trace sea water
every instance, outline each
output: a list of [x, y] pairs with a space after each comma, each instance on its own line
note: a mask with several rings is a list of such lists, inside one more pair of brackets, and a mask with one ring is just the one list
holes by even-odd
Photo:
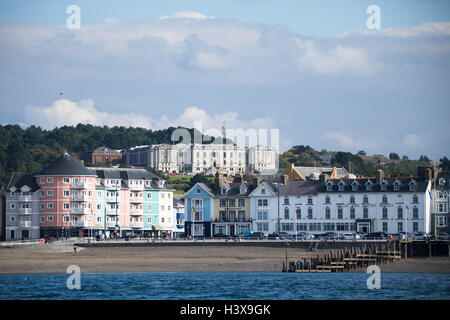
[[400, 273], [382, 273], [380, 289], [368, 289], [367, 280], [370, 275], [363, 273], [204, 273], [129, 273], [85, 274], [80, 274], [80, 289], [71, 289], [67, 285], [70, 274], [16, 274], [0, 275], [0, 299], [113, 299], [122, 300], [129, 299], [174, 300], [182, 299], [191, 300], [213, 299], [218, 300], [288, 300], [317, 299], [321, 300], [338, 299], [446, 299], [450, 299], [450, 274]]

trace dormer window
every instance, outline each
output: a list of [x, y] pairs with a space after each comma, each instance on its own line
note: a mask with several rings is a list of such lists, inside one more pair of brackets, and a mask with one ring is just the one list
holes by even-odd
[[243, 195], [247, 192], [247, 188], [246, 185], [242, 184], [240, 187], [240, 194]]
[[370, 181], [369, 180], [366, 184], [366, 191], [371, 191], [372, 189], [372, 182]]
[[339, 191], [344, 191], [344, 183], [342, 182], [340, 182], [338, 186]]
[[386, 191], [387, 187], [387, 185], [385, 181], [382, 181], [380, 185], [381, 189], [381, 191]]
[[289, 198], [287, 197], [284, 198], [284, 203], [285, 205], [289, 205]]
[[357, 182], [353, 182], [352, 185], [352, 191], [357, 191], [358, 189], [358, 183]]
[[327, 190], [328, 191], [332, 191], [332, 184], [333, 183], [329, 182], [326, 184]]
[[409, 187], [410, 191], [415, 191], [416, 184], [414, 184], [416, 183], [412, 181], [411, 183], [410, 181]]
[[261, 194], [265, 194], [266, 189], [265, 191], [265, 189], [261, 189]]
[[395, 183], [394, 181], [394, 191], [399, 191], [400, 189], [400, 184], [397, 180]]

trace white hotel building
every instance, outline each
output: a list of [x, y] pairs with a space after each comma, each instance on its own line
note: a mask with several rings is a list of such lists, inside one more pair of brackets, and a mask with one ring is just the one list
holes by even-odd
[[384, 178], [380, 179], [370, 178], [359, 179], [353, 178], [316, 181], [292, 180], [281, 186], [279, 192], [274, 184], [262, 183], [251, 194], [251, 207], [252, 227], [253, 231], [261, 231], [267, 234], [279, 231], [293, 234], [300, 231], [315, 233], [323, 233], [329, 231], [341, 233], [358, 232], [382, 232], [391, 233], [406, 232], [411, 233], [420, 232], [431, 233], [430, 202], [429, 192], [431, 185], [430, 181], [420, 178], [410, 178]]

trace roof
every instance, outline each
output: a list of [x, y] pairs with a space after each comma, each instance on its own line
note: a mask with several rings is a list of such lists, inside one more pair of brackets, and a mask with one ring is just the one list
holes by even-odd
[[67, 153], [65, 153], [53, 162], [46, 166], [42, 171], [37, 174], [38, 176], [42, 175], [49, 176], [65, 175], [86, 176], [92, 176], [96, 174], [87, 168], [80, 162], [71, 156]]
[[[219, 197], [239, 196], [248, 196], [253, 190], [253, 189], [252, 185], [249, 185], [245, 183], [228, 183], [221, 186], [220, 190], [215, 190], [214, 194], [216, 195], [214, 196], [221, 198]], [[245, 186], [246, 190], [247, 191], [243, 194], [240, 193], [241, 187], [241, 186]], [[227, 190], [226, 194], [223, 194], [222, 191], [224, 186], [227, 186]]]
[[[328, 193], [332, 192], [345, 193], [354, 193], [363, 192], [363, 193], [374, 192], [426, 192], [429, 182], [422, 178], [402, 177], [392, 177], [388, 178], [384, 178], [380, 183], [377, 183], [376, 178], [345, 179], [333, 179], [323, 185], [322, 183], [318, 189], [318, 193]], [[416, 183], [416, 187], [414, 191], [411, 191], [409, 185], [412, 181]], [[399, 191], [394, 190], [394, 184], [396, 181], [400, 182]], [[327, 185], [330, 181], [332, 184], [332, 191], [327, 191]], [[372, 185], [371, 190], [366, 190], [366, 185], [369, 181]], [[339, 192], [339, 184], [342, 182], [344, 185], [344, 190]], [[386, 190], [381, 190], [381, 185], [384, 181], [386, 184]], [[357, 185], [357, 190], [353, 191], [352, 186], [356, 181]]]
[[[308, 179], [313, 173], [322, 174], [326, 174], [331, 175], [331, 172], [332, 174], [334, 168], [330, 167], [313, 167], [299, 166], [295, 166], [294, 169], [303, 179]], [[341, 177], [347, 176], [348, 172], [343, 168], [336, 168], [336, 174]]]
[[282, 196], [299, 195], [316, 195], [321, 184], [317, 181], [303, 180], [290, 180], [292, 181], [287, 181], [287, 183], [281, 186], [280, 191], [280, 195]]
[[34, 174], [26, 173], [14, 173], [11, 178], [6, 188], [6, 191], [9, 191], [11, 187], [13, 187], [17, 190], [20, 190], [23, 186], [27, 186], [29, 187], [31, 192], [34, 192], [40, 189], [40, 188], [36, 182], [36, 180], [33, 175]]
[[99, 147], [89, 152], [98, 154], [101, 153], [112, 153], [121, 154], [121, 151], [119, 150], [111, 149], [107, 147], [101, 146], [103, 147]]
[[184, 207], [184, 196], [182, 195], [173, 195], [173, 207], [177, 207], [182, 206]]

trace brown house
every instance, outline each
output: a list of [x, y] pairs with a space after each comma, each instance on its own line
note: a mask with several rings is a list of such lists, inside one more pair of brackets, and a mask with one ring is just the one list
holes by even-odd
[[85, 153], [84, 157], [85, 164], [96, 165], [100, 164], [107, 165], [114, 165], [119, 164], [122, 160], [122, 154], [120, 150], [116, 150], [105, 147], [100, 147], [96, 149]]

